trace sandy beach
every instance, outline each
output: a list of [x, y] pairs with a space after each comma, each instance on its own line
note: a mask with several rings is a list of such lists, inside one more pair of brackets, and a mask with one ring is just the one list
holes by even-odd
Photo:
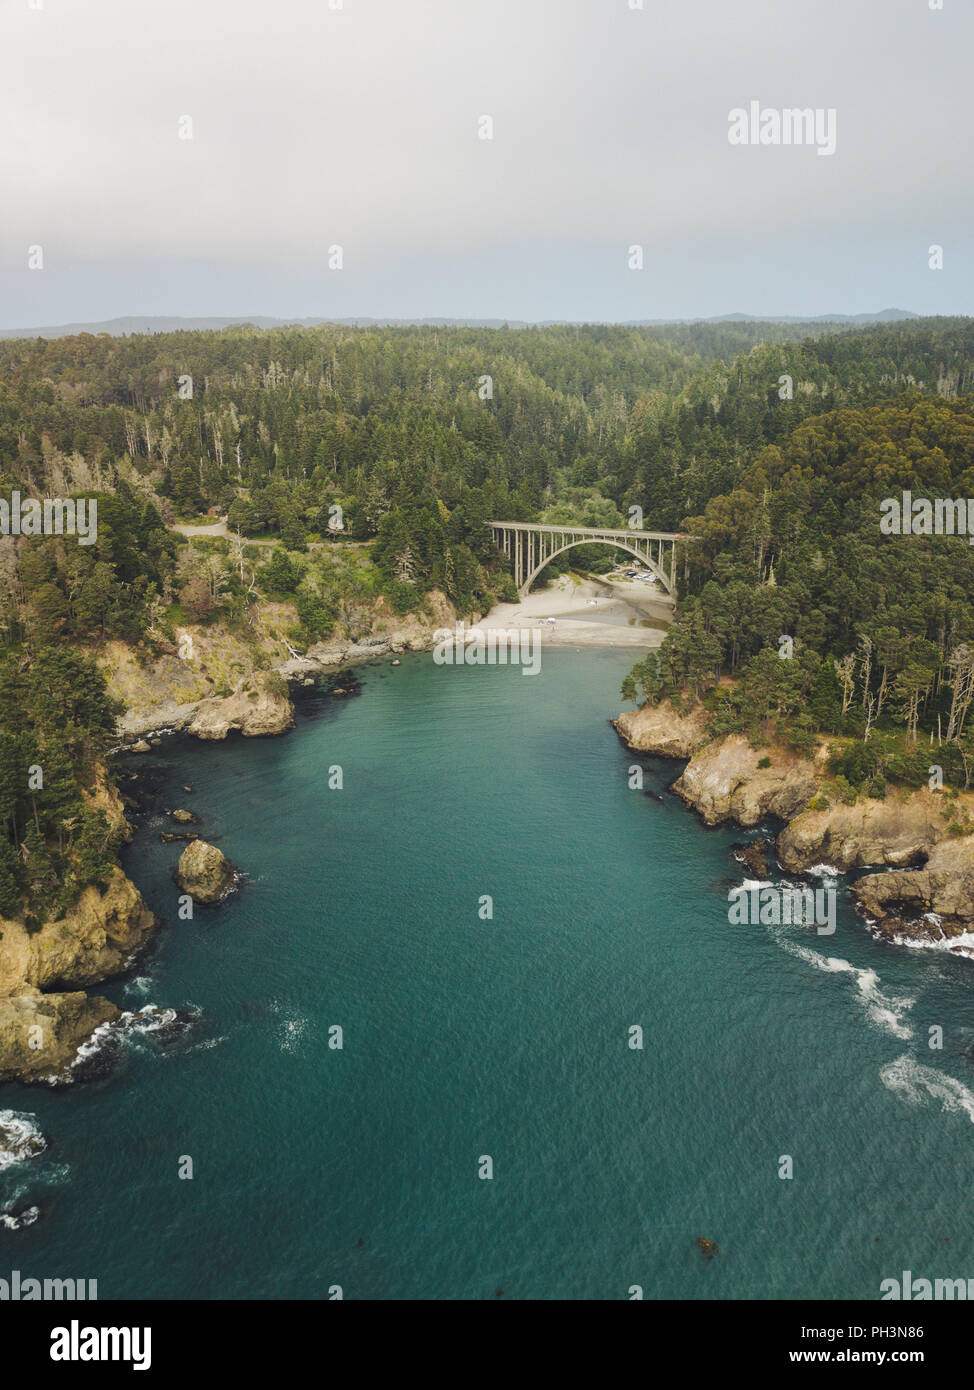
[[[652, 586], [635, 581], [582, 578], [574, 574], [561, 575], [548, 589], [531, 592], [522, 602], [498, 604], [476, 626], [484, 631], [534, 629], [539, 631], [544, 646], [620, 646], [649, 649], [660, 646], [673, 615], [673, 605], [655, 595]], [[543, 619], [555, 619], [552, 625]]]

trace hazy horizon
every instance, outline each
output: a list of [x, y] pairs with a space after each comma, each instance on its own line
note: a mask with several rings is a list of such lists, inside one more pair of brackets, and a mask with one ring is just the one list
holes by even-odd
[[651, 328], [683, 324], [764, 323], [779, 325], [812, 326], [818, 324], [852, 328], [897, 322], [914, 322], [922, 317], [907, 310], [884, 310], [876, 313], [851, 316], [839, 314], [808, 317], [785, 315], [758, 316], [743, 314], [650, 320], [523, 320], [515, 317], [457, 318], [434, 314], [404, 318], [357, 315], [331, 319], [314, 316], [290, 319], [263, 314], [227, 316], [188, 315], [125, 315], [106, 320], [91, 320], [57, 324], [20, 325], [15, 328], [0, 328], [0, 339], [64, 336], [81, 332], [107, 332], [114, 335], [187, 331], [214, 331], [249, 325], [262, 330], [284, 327], [415, 327], [539, 328], [560, 326], [587, 327]]
[[[0, 149], [0, 329], [15, 330], [134, 317], [453, 319], [617, 323], [745, 316], [796, 319], [867, 314], [902, 304], [918, 316], [974, 313], [973, 196], [962, 139], [974, 111], [967, 71], [974, 15], [948, 0], [940, 11], [921, 0], [798, 0], [784, 11], [770, 0], [691, 0], [678, 6], [635, 0], [497, 0], [487, 9], [466, 0], [428, 0], [421, 8], [377, 0], [212, 0], [203, 8], [178, 0], [159, 10], [140, 0], [92, 0], [78, 13], [57, 0], [0, 0], [0, 106], [7, 138]], [[822, 117], [816, 143], [731, 144], [732, 112], [807, 111]], [[930, 247], [942, 247], [943, 269], [930, 269]]]

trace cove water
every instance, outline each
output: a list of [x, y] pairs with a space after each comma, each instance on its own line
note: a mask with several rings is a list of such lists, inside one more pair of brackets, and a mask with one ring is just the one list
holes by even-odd
[[[631, 652], [546, 650], [538, 678], [504, 667], [436, 667], [428, 654], [362, 670], [362, 697], [312, 701], [288, 737], [211, 745], [174, 741], [127, 766], [160, 775], [159, 807], [190, 806], [201, 827], [250, 878], [234, 899], [180, 922], [171, 870], [182, 846], [158, 842], [171, 823], [160, 812], [140, 829], [124, 864], [166, 926], [131, 978], [100, 988], [130, 1010], [150, 1003], [193, 1013], [192, 1028], [167, 1046], [153, 1032], [132, 1032], [110, 1077], [61, 1091], [2, 1087], [0, 1103], [46, 1135], [49, 1146], [0, 1168], [0, 1207], [39, 1210], [18, 1230], [0, 1229], [0, 1272], [97, 1279], [99, 1298], [298, 1298], [464, 1299], [626, 1299], [635, 1285], [649, 1298], [879, 1297], [881, 1281], [909, 1269], [933, 1278], [974, 1276], [974, 1240], [966, 1197], [974, 1171], [974, 1067], [964, 1053], [974, 1037], [974, 961], [872, 941], [841, 893], [837, 932], [728, 923], [727, 889], [742, 876], [728, 853], [741, 830], [708, 831], [672, 796], [660, 803], [627, 785], [632, 756], [609, 727]], [[647, 786], [663, 789], [677, 765], [643, 759]], [[931, 1026], [943, 1026], [943, 1050], [927, 1047]], [[631, 1026], [643, 1028], [643, 1050], [629, 1048]], [[778, 1177], [782, 1156], [792, 1156], [794, 1178]], [[709, 1261], [695, 1243], [700, 1237], [719, 1246]], [[328, 1047], [332, 1026], [343, 1029], [343, 1049]], [[342, 768], [343, 789], [328, 789], [333, 767]], [[489, 1154], [494, 1178], [478, 1177]]]

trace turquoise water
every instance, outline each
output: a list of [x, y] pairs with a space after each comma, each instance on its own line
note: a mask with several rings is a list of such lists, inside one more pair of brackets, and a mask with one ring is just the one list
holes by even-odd
[[[729, 925], [726, 896], [735, 830], [708, 831], [673, 797], [661, 804], [628, 787], [629, 755], [608, 725], [631, 655], [548, 650], [537, 678], [506, 668], [436, 668], [427, 655], [364, 670], [361, 698], [312, 704], [286, 739], [171, 744], [130, 766], [162, 773], [161, 806], [191, 805], [202, 827], [251, 878], [235, 899], [180, 922], [170, 872], [181, 846], [160, 844], [161, 814], [140, 830], [125, 865], [157, 913], [170, 919], [135, 979], [103, 988], [128, 1009], [149, 1003], [201, 1011], [187, 1037], [167, 1048], [135, 1035], [111, 1077], [61, 1091], [0, 1087], [0, 1108], [33, 1114], [51, 1144], [46, 1154], [0, 1173], [0, 1197], [40, 1205], [36, 1224], [0, 1234], [0, 1272], [98, 1278], [100, 1298], [324, 1297], [337, 1284], [351, 1298], [625, 1298], [634, 1283], [650, 1298], [876, 1297], [885, 1276], [974, 1276], [974, 1239], [965, 1196], [974, 1170], [974, 1066], [962, 1053], [974, 1037], [974, 962], [873, 942], [845, 904], [831, 940], [804, 929]], [[675, 766], [645, 759], [647, 785], [662, 788]], [[929, 1026], [943, 1025], [944, 1050], [927, 1048]], [[644, 1028], [643, 1051], [627, 1047], [630, 1025]], [[721, 1253], [705, 1261], [696, 1238], [715, 1240]], [[328, 767], [341, 765], [344, 788], [328, 790]], [[794, 1179], [777, 1177], [782, 1154], [794, 1157]], [[494, 1179], [478, 1178], [480, 1156], [493, 1157]], [[344, 1049], [328, 1048], [330, 1026], [344, 1029]], [[482, 894], [493, 897], [493, 920], [477, 915]], [[182, 1155], [193, 1158], [193, 1180], [177, 1177]]]

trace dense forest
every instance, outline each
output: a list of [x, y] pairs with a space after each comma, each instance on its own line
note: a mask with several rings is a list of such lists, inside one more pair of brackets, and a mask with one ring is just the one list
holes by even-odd
[[[55, 912], [111, 862], [111, 835], [90, 802], [96, 763], [115, 719], [93, 656], [110, 639], [128, 643], [146, 659], [169, 648], [182, 621], [247, 626], [247, 610], [259, 596], [291, 605], [295, 644], [365, 631], [376, 602], [402, 613], [420, 609], [434, 588], [467, 615], [514, 596], [511, 577], [486, 525], [492, 517], [619, 526], [637, 505], [649, 527], [694, 534], [681, 555], [681, 612], [660, 653], [637, 666], [625, 689], [630, 696], [707, 701], [716, 730], [741, 728], [760, 740], [773, 728], [806, 749], [819, 730], [842, 736], [841, 787], [881, 789], [886, 777], [916, 779], [936, 760], [954, 780], [967, 781], [967, 713], [974, 685], [971, 550], [963, 539], [881, 536], [877, 502], [904, 487], [945, 496], [974, 495], [974, 321], [932, 318], [860, 329], [748, 323], [524, 328], [322, 327], [2, 341], [0, 345], [0, 495], [98, 499], [98, 535], [91, 547], [63, 538], [0, 537], [0, 739], [3, 743], [0, 911], [11, 912], [26, 893], [35, 912]], [[187, 542], [172, 526], [227, 517], [228, 534]], [[572, 558], [598, 569], [606, 557], [593, 548]], [[919, 746], [937, 738], [937, 759]], [[44, 786], [28, 786], [40, 765]], [[785, 636], [794, 656], [779, 659]]]
[[776, 442], [762, 445], [730, 489], [710, 498], [701, 515], [686, 518], [685, 527], [695, 539], [684, 546], [684, 594], [679, 615], [660, 650], [639, 663], [623, 688], [629, 698], [706, 703], [714, 734], [742, 730], [756, 743], [782, 737], [799, 753], [811, 753], [821, 733], [838, 735], [831, 762], [835, 794], [852, 801], [858, 791], [883, 796], [888, 779], [917, 785], [928, 781], [932, 765], [943, 769], [945, 781], [968, 787], [974, 766], [974, 730], [967, 723], [974, 687], [974, 553], [966, 535], [886, 535], [880, 530], [881, 502], [888, 497], [964, 498], [974, 496], [974, 397], [947, 400], [911, 389], [890, 403], [811, 416]]

